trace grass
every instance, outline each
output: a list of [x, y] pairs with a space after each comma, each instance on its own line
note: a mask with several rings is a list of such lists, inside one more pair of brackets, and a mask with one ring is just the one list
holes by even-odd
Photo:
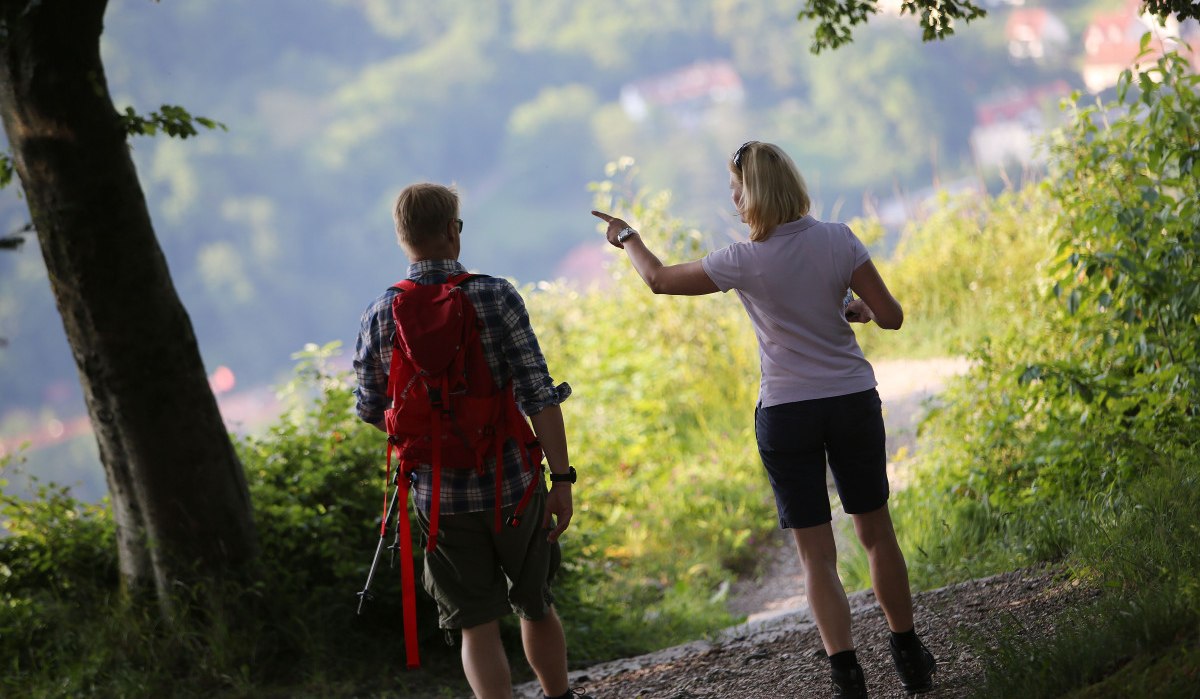
[[1076, 577], [1101, 588], [1101, 598], [1088, 606], [1068, 612], [1055, 624], [1059, 631], [1051, 638], [1026, 638], [1013, 628], [997, 639], [976, 639], [977, 649], [987, 661], [986, 697], [1196, 697], [1200, 682], [1200, 556], [1196, 543], [1200, 538], [1200, 460], [1194, 457], [1162, 466], [1132, 489], [1126, 506], [1112, 517], [1092, 517], [1092, 529], [1077, 528], [1068, 562]]

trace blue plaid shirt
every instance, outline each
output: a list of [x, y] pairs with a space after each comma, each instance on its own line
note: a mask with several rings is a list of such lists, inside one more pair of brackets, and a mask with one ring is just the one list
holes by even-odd
[[[481, 323], [481, 340], [485, 356], [498, 387], [512, 378], [517, 406], [526, 415], [535, 415], [547, 407], [560, 404], [570, 396], [572, 388], [567, 383], [554, 384], [534, 333], [522, 298], [512, 284], [502, 278], [482, 277], [467, 281], [462, 287], [473, 304]], [[372, 424], [382, 424], [388, 403], [387, 387], [395, 327], [391, 310], [392, 300], [399, 291], [390, 287], [363, 312], [353, 363], [358, 382], [356, 411], [361, 419]], [[440, 508], [445, 515], [494, 509], [495, 486], [490, 458], [482, 476], [472, 469], [443, 469]], [[505, 449], [502, 499], [505, 506], [518, 502], [535, 473], [526, 471], [516, 442], [510, 439]], [[409, 265], [407, 278], [418, 283], [442, 283], [450, 276], [468, 271], [456, 260], [424, 260]], [[415, 502], [423, 511], [429, 512], [431, 504], [431, 469], [427, 464], [418, 468], [414, 475]]]

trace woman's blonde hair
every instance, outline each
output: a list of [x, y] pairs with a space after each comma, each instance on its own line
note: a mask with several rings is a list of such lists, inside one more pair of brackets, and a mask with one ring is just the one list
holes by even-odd
[[448, 223], [457, 217], [459, 209], [459, 199], [455, 190], [442, 185], [429, 183], [419, 183], [408, 186], [399, 193], [394, 206], [393, 216], [400, 244], [408, 251], [424, 249], [429, 243], [437, 241], [444, 232]]
[[809, 213], [811, 204], [805, 181], [791, 158], [776, 144], [751, 141], [742, 145], [729, 160], [729, 171], [742, 182], [742, 195], [739, 213], [751, 229], [750, 241], [759, 242], [767, 240], [778, 225], [802, 218]]

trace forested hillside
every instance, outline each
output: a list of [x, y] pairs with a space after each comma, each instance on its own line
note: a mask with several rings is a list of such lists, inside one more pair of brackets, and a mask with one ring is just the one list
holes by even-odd
[[[547, 2], [467, 0], [427, 4], [362, 0], [230, 2], [120, 0], [106, 14], [104, 61], [117, 105], [145, 112], [176, 103], [228, 127], [187, 140], [136, 138], [132, 146], [155, 225], [177, 286], [194, 323], [208, 370], [229, 367], [241, 388], [279, 382], [290, 372], [290, 356], [307, 342], [352, 341], [358, 315], [368, 299], [402, 273], [404, 261], [392, 242], [390, 200], [403, 184], [422, 179], [457, 183], [464, 196], [468, 265], [527, 283], [566, 275], [579, 278], [599, 263], [584, 247], [597, 241], [587, 184], [604, 177], [604, 164], [625, 155], [636, 157], [647, 185], [672, 192], [671, 211], [697, 225], [715, 245], [737, 232], [728, 207], [723, 158], [739, 143], [752, 137], [780, 143], [794, 155], [816, 193], [818, 214], [845, 218], [920, 199], [932, 185], [962, 182], [1000, 186], [997, 169], [979, 167], [969, 141], [979, 105], [1007, 92], [1060, 81], [1079, 88], [1080, 34], [1094, 10], [1120, 6], [1118, 1], [1042, 3], [1060, 10], [1074, 37], [1067, 50], [1039, 62], [1012, 59], [1003, 33], [1008, 5], [997, 4], [988, 20], [959, 29], [955, 41], [925, 44], [913, 21], [881, 16], [851, 45], [817, 56], [810, 53], [811, 25], [796, 21], [796, 1]], [[0, 257], [0, 412], [0, 436], [10, 453], [19, 437], [46, 430], [60, 435], [82, 411], [76, 378], [36, 245]], [[28, 454], [37, 467], [71, 480], [63, 464], [92, 461], [88, 439]], [[0, 192], [0, 230], [13, 231], [30, 220], [15, 186]]]

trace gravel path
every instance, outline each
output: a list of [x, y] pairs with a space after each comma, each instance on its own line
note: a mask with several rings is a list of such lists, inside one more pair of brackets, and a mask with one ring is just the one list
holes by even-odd
[[[828, 667], [817, 631], [806, 610], [778, 615], [770, 619], [734, 627], [708, 640], [698, 641], [647, 655], [598, 665], [571, 674], [572, 684], [599, 698], [632, 698], [693, 699], [713, 697], [744, 697], [748, 699], [804, 699], [831, 696]], [[936, 699], [970, 697], [982, 679], [981, 663], [967, 640], [977, 636], [987, 637], [1003, 622], [1019, 622], [1027, 634], [1052, 634], [1051, 619], [1059, 612], [1093, 597], [1094, 591], [1062, 580], [1054, 569], [1046, 568], [1013, 572], [917, 594], [914, 599], [916, 613], [926, 630], [922, 637], [938, 659], [934, 690], [921, 696]], [[860, 592], [850, 596], [860, 659], [872, 697], [906, 697], [892, 668], [887, 648], [886, 622], [871, 592]], [[517, 697], [540, 697], [533, 686], [525, 685]]]

